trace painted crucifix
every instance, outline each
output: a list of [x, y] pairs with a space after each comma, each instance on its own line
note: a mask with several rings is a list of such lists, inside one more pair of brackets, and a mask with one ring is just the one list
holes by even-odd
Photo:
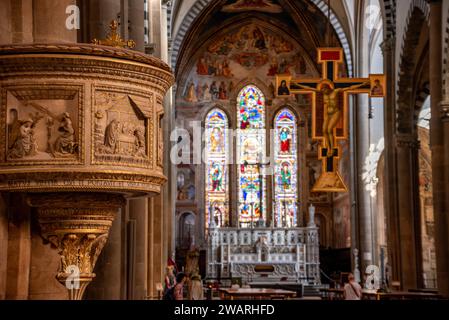
[[338, 140], [348, 140], [348, 95], [353, 94], [366, 93], [373, 97], [385, 97], [385, 76], [380, 74], [373, 74], [366, 78], [339, 78], [339, 67], [343, 62], [343, 50], [339, 48], [318, 48], [318, 61], [322, 66], [322, 77], [315, 79], [294, 79], [289, 75], [276, 75], [278, 97], [287, 96], [294, 94], [312, 94], [312, 138], [321, 142], [319, 149], [319, 158], [322, 162], [322, 172], [312, 188], [312, 192], [347, 192], [348, 190], [338, 170], [338, 162], [341, 156], [341, 150]]

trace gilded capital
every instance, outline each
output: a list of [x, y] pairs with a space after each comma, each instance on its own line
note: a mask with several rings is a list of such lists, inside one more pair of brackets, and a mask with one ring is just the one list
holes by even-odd
[[57, 280], [68, 289], [70, 299], [77, 300], [81, 299], [87, 286], [95, 277], [93, 270], [100, 254], [107, 241], [110, 228], [115, 217], [117, 210], [125, 204], [124, 198], [118, 195], [101, 193], [47, 193], [41, 194], [37, 193], [27, 195], [27, 201], [30, 206], [37, 208], [37, 215], [42, 237], [50, 243], [53, 248], [57, 250], [60, 256], [60, 267], [56, 274]]

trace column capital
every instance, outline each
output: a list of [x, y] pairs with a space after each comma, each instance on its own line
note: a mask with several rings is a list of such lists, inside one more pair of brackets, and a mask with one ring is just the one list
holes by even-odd
[[124, 197], [120, 195], [103, 193], [73, 193], [32, 193], [27, 196], [27, 201], [30, 206], [37, 208], [37, 216], [41, 231], [41, 235], [58, 251], [61, 261], [56, 278], [68, 291], [70, 300], [81, 300], [88, 285], [95, 277], [94, 268], [98, 258], [108, 238], [109, 231], [118, 209], [126, 203]]
[[396, 42], [396, 38], [395, 37], [392, 37], [385, 39], [380, 45], [382, 51], [384, 55], [392, 51], [394, 48]]
[[449, 100], [447, 97], [446, 99], [440, 102], [440, 105], [441, 119], [445, 120], [449, 120]]
[[445, 100], [440, 103], [441, 113], [441, 119], [444, 121], [449, 121], [449, 100]]
[[396, 146], [399, 148], [420, 149], [420, 143], [414, 136], [410, 135], [399, 135], [397, 136], [396, 137]]

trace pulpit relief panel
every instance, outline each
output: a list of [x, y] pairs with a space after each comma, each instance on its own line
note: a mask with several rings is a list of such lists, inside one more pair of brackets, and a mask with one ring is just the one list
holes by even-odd
[[83, 86], [35, 84], [5, 87], [2, 91], [2, 98], [1, 129], [7, 139], [2, 139], [1, 154], [3, 165], [55, 164], [59, 163], [70, 164], [80, 164], [83, 159], [83, 141], [82, 137], [83, 127]]
[[94, 164], [118, 164], [122, 166], [143, 167], [148, 168], [152, 167], [152, 154], [153, 102], [152, 97], [144, 93], [129, 91], [131, 90], [121, 91], [120, 89], [104, 88], [94, 88], [95, 92], [94, 96], [93, 119], [93, 142]]

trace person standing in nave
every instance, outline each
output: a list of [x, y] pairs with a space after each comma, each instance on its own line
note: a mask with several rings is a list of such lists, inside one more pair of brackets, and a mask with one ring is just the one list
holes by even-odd
[[198, 272], [194, 272], [190, 277], [189, 286], [189, 300], [204, 300], [204, 292], [201, 277]]
[[348, 275], [348, 283], [345, 284], [344, 289], [344, 299], [347, 300], [361, 300], [362, 296], [362, 289], [360, 285], [355, 281], [355, 277], [352, 273]]
[[176, 284], [174, 288], [174, 300], [184, 300], [184, 285], [187, 278], [185, 273], [180, 272], [182, 273], [178, 273], [176, 277]]
[[174, 267], [169, 265], [166, 269], [166, 272], [164, 284], [164, 296], [171, 290], [175, 287], [176, 283], [176, 279], [174, 271]]

